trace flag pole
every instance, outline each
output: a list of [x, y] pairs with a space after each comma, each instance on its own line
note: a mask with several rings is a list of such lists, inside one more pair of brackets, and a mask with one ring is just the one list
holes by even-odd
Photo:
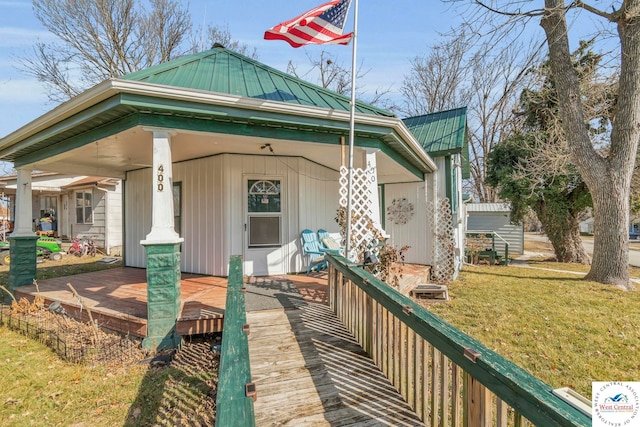
[[357, 36], [358, 10], [358, 0], [354, 0], [354, 24], [353, 33], [351, 83], [350, 119], [349, 140], [349, 155], [348, 178], [347, 206], [346, 221], [346, 231], [345, 258], [350, 259], [351, 234], [352, 222], [351, 214], [352, 204], [353, 180], [353, 165], [354, 151], [355, 129], [355, 116], [356, 94], [356, 58]]

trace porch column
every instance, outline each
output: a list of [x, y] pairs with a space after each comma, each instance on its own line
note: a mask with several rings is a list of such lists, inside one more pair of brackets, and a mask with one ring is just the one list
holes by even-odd
[[[16, 287], [32, 284], [36, 276], [36, 242], [38, 237], [33, 230], [32, 193], [32, 187], [31, 170], [26, 168], [17, 168], [17, 175], [16, 200], [14, 224], [14, 232], [9, 236], [10, 248], [9, 290], [13, 295]], [[8, 297], [7, 295], [4, 300], [7, 301]]]
[[176, 331], [176, 321], [180, 313], [180, 280], [181, 276], [180, 265], [180, 243], [184, 240], [175, 232], [174, 225], [172, 172], [172, 163], [169, 132], [164, 130], [153, 130], [152, 226], [151, 231], [140, 244], [145, 245], [147, 269], [147, 294], [148, 302], [147, 335], [143, 342], [143, 347], [157, 350], [180, 346], [181, 338]]
[[366, 171], [373, 171], [372, 175], [373, 179], [369, 184], [370, 190], [371, 218], [375, 226], [386, 235], [386, 233], [383, 229], [381, 223], [380, 205], [379, 198], [378, 188], [377, 171], [376, 154], [380, 149], [364, 148]]

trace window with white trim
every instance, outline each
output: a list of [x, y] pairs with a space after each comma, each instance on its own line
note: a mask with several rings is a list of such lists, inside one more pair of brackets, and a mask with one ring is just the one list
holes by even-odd
[[93, 223], [93, 208], [92, 203], [93, 195], [92, 190], [88, 190], [84, 191], [78, 191], [75, 193], [76, 223], [81, 224], [89, 224]]

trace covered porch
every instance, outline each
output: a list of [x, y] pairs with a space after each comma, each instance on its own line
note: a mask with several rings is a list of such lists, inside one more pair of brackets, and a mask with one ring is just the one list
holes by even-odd
[[[217, 276], [228, 276], [228, 258], [241, 254], [245, 274], [252, 276], [277, 276], [306, 270], [307, 258], [301, 249], [300, 234], [303, 229], [340, 231], [335, 219], [338, 206], [346, 206], [346, 159], [353, 156], [354, 170], [360, 170], [361, 184], [351, 197], [362, 216], [369, 217], [380, 230], [386, 196], [390, 202], [406, 199], [415, 204], [416, 218], [411, 228], [401, 221], [389, 235], [395, 245], [404, 245], [411, 235], [416, 262], [430, 265], [434, 236], [426, 199], [435, 203], [435, 164], [401, 120], [391, 113], [360, 102], [356, 103], [353, 154], [348, 156], [347, 140], [350, 135], [349, 99], [307, 83], [219, 46], [211, 50], [182, 58], [101, 83], [0, 140], [0, 159], [12, 162], [17, 170], [16, 223], [11, 239], [11, 270], [8, 290], [15, 292], [35, 278], [35, 238], [30, 220], [33, 170], [59, 172], [73, 170], [83, 174], [124, 180], [120, 210], [124, 225], [124, 265], [146, 269], [148, 321], [145, 346], [152, 348], [178, 346], [180, 339], [177, 322], [185, 305], [181, 292], [181, 272]], [[76, 195], [73, 206], [78, 217], [91, 221], [96, 211], [88, 199]]]
[[[139, 268], [124, 267], [39, 281], [37, 286], [29, 285], [16, 288], [16, 298], [24, 297], [31, 301], [38, 293], [45, 298], [46, 307], [57, 300], [69, 315], [84, 321], [88, 320], [87, 309], [91, 310], [92, 316], [99, 326], [117, 332], [143, 338], [147, 336], [148, 302], [146, 270]], [[184, 336], [221, 332], [223, 327], [227, 286], [228, 279], [224, 277], [182, 273], [180, 283], [180, 310], [176, 325], [177, 334]], [[279, 303], [277, 293], [272, 290], [287, 290], [293, 293], [298, 293], [301, 299], [310, 302], [327, 304], [327, 275], [310, 276], [294, 275], [262, 277], [246, 277], [247, 293], [260, 301], [255, 304], [277, 307]], [[82, 299], [82, 305], [67, 286], [69, 282]]]

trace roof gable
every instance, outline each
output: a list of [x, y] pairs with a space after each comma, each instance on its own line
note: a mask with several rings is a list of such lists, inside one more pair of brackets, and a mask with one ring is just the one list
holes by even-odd
[[[209, 92], [216, 92], [239, 96], [338, 110], [350, 111], [350, 99], [344, 96], [312, 84], [270, 67], [257, 61], [222, 47], [214, 47], [213, 49], [179, 58], [171, 61], [125, 75], [122, 79]], [[394, 114], [364, 103], [356, 102], [356, 111], [360, 113], [394, 117]]]
[[466, 107], [463, 107], [455, 109], [402, 119], [406, 126], [411, 131], [422, 146], [432, 157], [462, 152], [467, 143]]

